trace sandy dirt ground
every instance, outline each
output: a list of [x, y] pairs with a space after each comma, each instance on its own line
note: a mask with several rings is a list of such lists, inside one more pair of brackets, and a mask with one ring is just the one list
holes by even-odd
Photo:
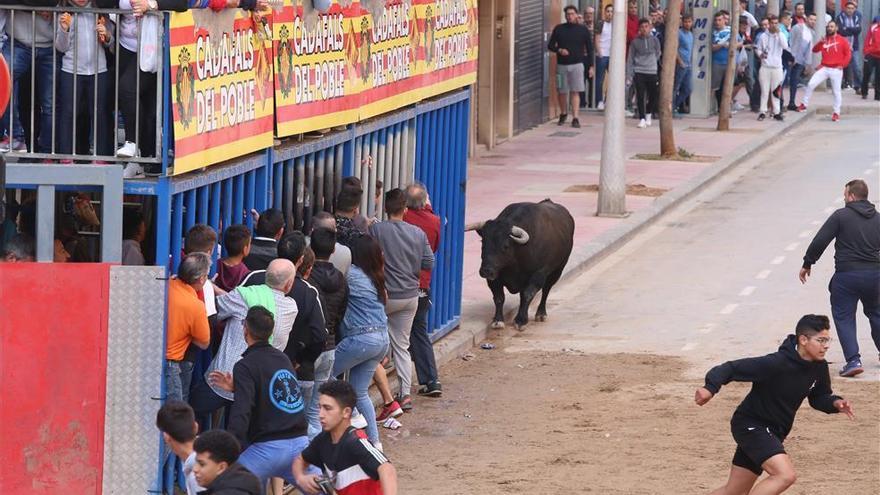
[[[730, 384], [704, 408], [693, 405], [693, 392], [700, 382], [684, 377], [688, 364], [679, 358], [640, 354], [585, 354], [578, 351], [540, 352], [507, 352], [506, 339], [496, 339], [497, 350], [473, 349], [474, 359], [453, 362], [442, 370], [445, 393], [441, 399], [417, 398], [415, 412], [400, 418], [405, 427], [396, 431], [382, 430], [385, 447], [399, 471], [401, 494], [705, 494], [725, 481], [735, 446], [729, 431], [729, 417], [749, 387], [743, 384]], [[857, 420], [811, 410], [806, 402], [798, 414], [793, 431], [785, 443], [800, 477], [787, 494], [880, 493], [880, 383], [834, 380], [834, 391], [854, 401]]]

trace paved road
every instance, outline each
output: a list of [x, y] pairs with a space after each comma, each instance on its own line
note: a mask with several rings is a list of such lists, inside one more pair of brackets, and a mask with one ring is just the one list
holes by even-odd
[[[551, 295], [550, 318], [516, 341], [507, 351], [570, 348], [591, 352], [645, 352], [683, 356], [695, 365], [690, 374], [701, 375], [712, 362], [773, 351], [802, 313], [830, 314], [827, 283], [833, 272], [833, 246], [826, 251], [805, 286], [796, 279], [805, 249], [828, 214], [843, 204], [842, 185], [853, 177], [868, 179], [871, 200], [877, 204], [880, 190], [880, 148], [877, 141], [878, 123], [876, 117], [850, 117], [836, 124], [820, 117], [797, 129], [728, 176], [609, 259]], [[866, 371], [859, 380], [877, 380], [880, 373], [878, 354], [871, 341], [866, 317], [859, 315], [860, 344]], [[828, 359], [839, 364], [843, 356], [836, 341]]]

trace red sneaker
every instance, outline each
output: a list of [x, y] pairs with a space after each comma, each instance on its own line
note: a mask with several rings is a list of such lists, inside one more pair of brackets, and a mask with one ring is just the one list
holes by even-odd
[[381, 412], [376, 418], [377, 422], [381, 422], [385, 420], [390, 417], [397, 417], [405, 413], [399, 404], [396, 400], [389, 404], [384, 406]]
[[805, 112], [807, 109], [807, 107], [802, 103], [797, 107], [797, 111], [800, 112]]
[[834, 123], [835, 122], [839, 121], [840, 117], [839, 114], [835, 113], [833, 113], [831, 119]]

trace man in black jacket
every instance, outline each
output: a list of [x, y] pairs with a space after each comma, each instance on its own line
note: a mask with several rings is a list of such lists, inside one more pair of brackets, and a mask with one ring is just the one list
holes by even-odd
[[592, 77], [593, 43], [592, 36], [586, 26], [578, 22], [578, 13], [576, 7], [569, 5], [564, 8], [566, 23], [560, 24], [553, 29], [548, 44], [548, 50], [557, 54], [557, 84], [560, 112], [558, 125], [562, 125], [566, 122], [569, 99], [573, 118], [571, 126], [576, 128], [580, 127], [578, 116], [580, 104], [580, 93], [585, 90], [585, 67], [588, 68], [589, 76]]
[[[317, 228], [312, 232], [311, 245], [316, 259], [308, 281], [318, 291], [327, 336], [322, 352], [314, 362], [314, 382], [313, 391], [319, 389], [330, 377], [334, 361], [336, 344], [341, 340], [338, 330], [347, 306], [348, 296], [348, 287], [345, 277], [329, 260], [336, 246], [336, 236], [333, 230], [325, 228]], [[313, 392], [306, 406], [306, 413], [309, 426], [309, 436], [310, 440], [320, 433], [321, 427], [318, 412], [318, 397]]]
[[289, 359], [284, 353], [271, 346], [268, 341], [274, 330], [274, 319], [269, 311], [261, 306], [254, 306], [249, 309], [244, 326], [245, 338], [248, 348], [234, 367], [232, 383], [225, 377], [214, 384], [233, 392], [235, 399], [231, 407], [227, 429], [246, 447], [239, 460], [242, 465], [255, 474], [262, 484], [270, 477], [280, 477], [293, 484], [292, 462], [308, 444], [303, 398], [297, 378]]
[[199, 485], [206, 488], [201, 495], [260, 495], [262, 489], [257, 477], [237, 462], [240, 452], [239, 442], [228, 432], [221, 430], [212, 430], [204, 433], [194, 440], [193, 448], [196, 454], [196, 462], [192, 470]]
[[[707, 373], [704, 386], [696, 390], [695, 401], [700, 406], [704, 405], [725, 385], [733, 381], [752, 382], [751, 390], [735, 411], [731, 420], [731, 431], [737, 444], [727, 485], [714, 491], [711, 495], [750, 493], [754, 495], [778, 495], [791, 486], [796, 478], [792, 462], [782, 444], [791, 430], [796, 412], [806, 397], [812, 407], [829, 414], [843, 412], [854, 419], [852, 407], [848, 401], [832, 393], [827, 363], [824, 358], [830, 344], [828, 316], [806, 315], [797, 322], [796, 333], [785, 338], [776, 354], [730, 361], [713, 368]], [[764, 470], [770, 475], [752, 488]]]
[[284, 233], [285, 225], [283, 213], [279, 210], [272, 208], [260, 213], [257, 222], [255, 230], [255, 236], [251, 244], [250, 252], [244, 260], [245, 265], [252, 271], [261, 270], [265, 270], [270, 262], [277, 257], [277, 247], [278, 241]]
[[863, 372], [857, 336], [856, 316], [857, 304], [861, 301], [864, 313], [869, 319], [872, 337], [876, 347], [880, 352], [880, 218], [874, 205], [868, 201], [868, 187], [864, 180], [856, 179], [847, 183], [844, 190], [845, 206], [834, 212], [822, 226], [807, 249], [799, 277], [804, 284], [811, 273], [811, 266], [816, 263], [831, 241], [835, 239], [835, 272], [829, 285], [832, 314], [847, 364], [838, 373], [844, 377], [853, 377]]

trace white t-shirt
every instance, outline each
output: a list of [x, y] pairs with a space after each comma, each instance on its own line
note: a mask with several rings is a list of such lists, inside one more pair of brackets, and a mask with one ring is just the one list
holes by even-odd
[[610, 56], [611, 47], [612, 29], [612, 23], [603, 21], [603, 25], [602, 30], [600, 34], [599, 45], [599, 50], [600, 56], [605, 57]]
[[196, 453], [194, 450], [188, 457], [183, 464], [183, 469], [186, 479], [187, 495], [194, 495], [197, 493], [206, 491], [206, 489], [198, 485], [193, 471], [196, 461]]

